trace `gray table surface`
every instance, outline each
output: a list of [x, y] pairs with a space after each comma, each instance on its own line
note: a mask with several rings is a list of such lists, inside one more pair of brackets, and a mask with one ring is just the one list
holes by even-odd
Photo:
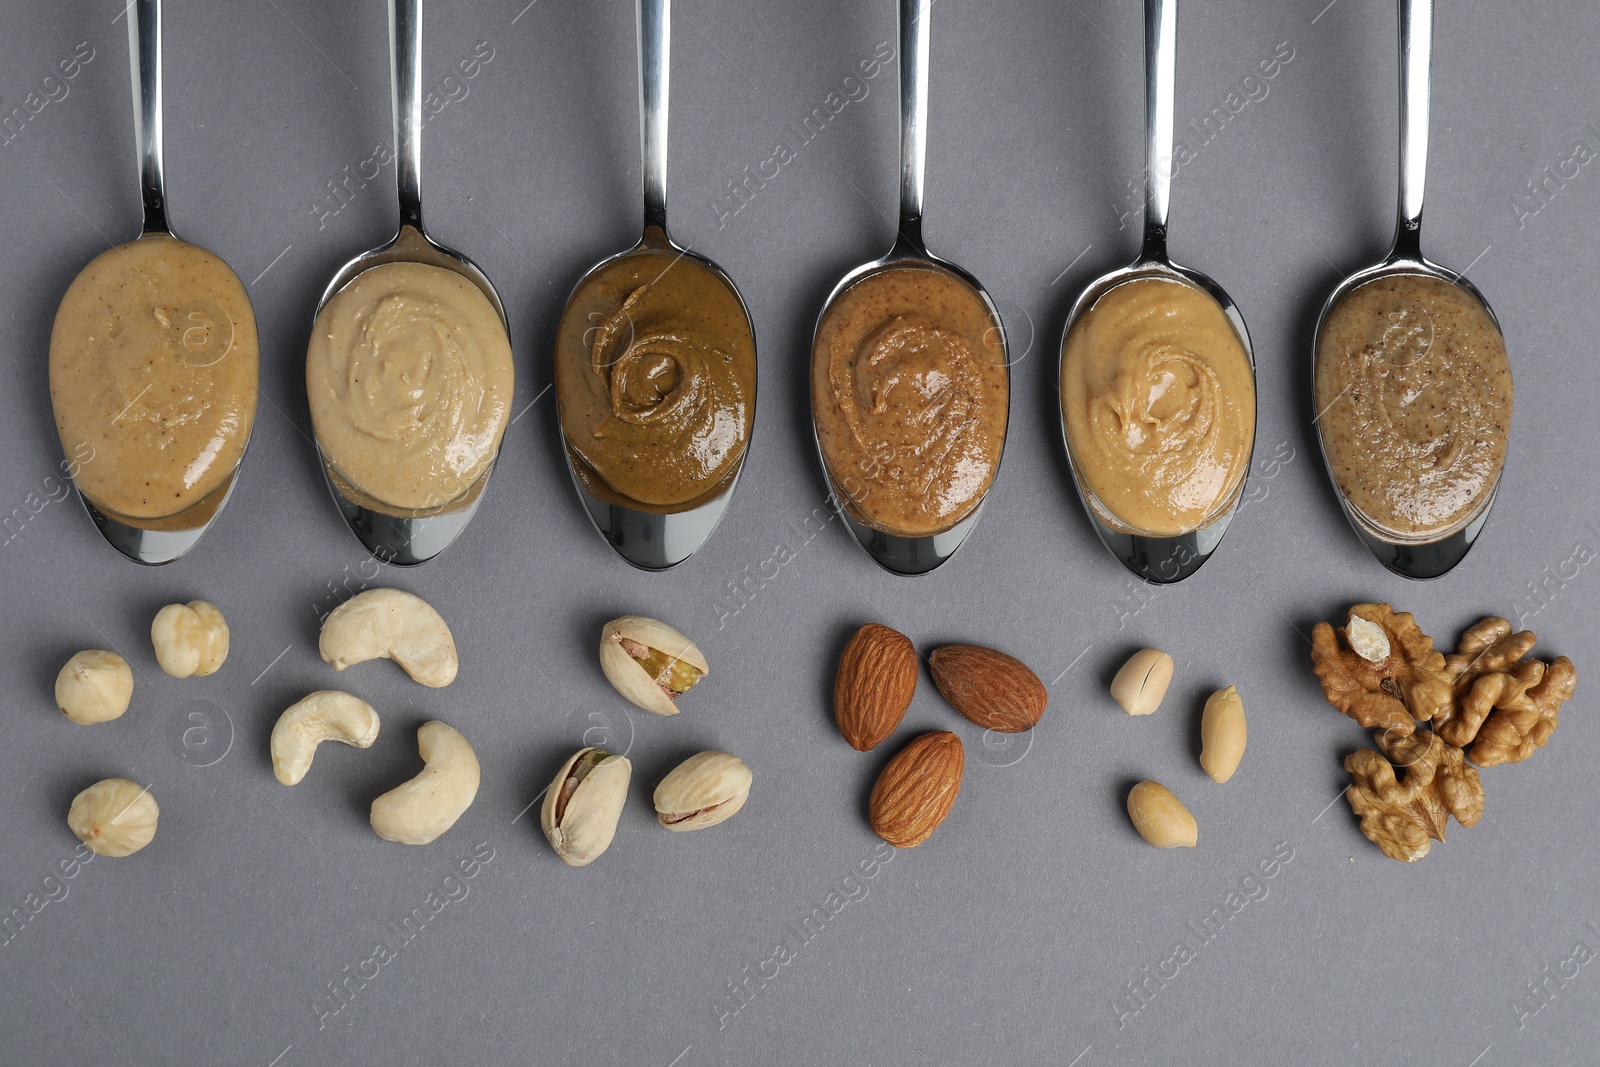
[[[1472, 275], [1503, 321], [1518, 384], [1509, 466], [1488, 532], [1456, 573], [1422, 586], [1386, 574], [1338, 515], [1309, 427], [1308, 338], [1325, 292], [1388, 245], [1395, 179], [1395, 18], [1386, 0], [1231, 0], [1187, 7], [1181, 29], [1179, 124], [1196, 155], [1174, 182], [1173, 253], [1223, 282], [1249, 319], [1260, 369], [1260, 427], [1250, 503], [1212, 563], [1181, 588], [1137, 585], [1096, 543], [1068, 485], [1055, 412], [1054, 357], [1065, 310], [1086, 281], [1134, 252], [1143, 93], [1139, 5], [1128, 0], [994, 5], [944, 0], [934, 15], [927, 230], [932, 247], [975, 272], [998, 299], [1019, 354], [1007, 461], [973, 539], [945, 569], [915, 581], [881, 573], [828, 515], [803, 400], [808, 343], [819, 302], [842, 273], [890, 244], [898, 127], [893, 65], [861, 77], [896, 42], [892, 3], [759, 4], [682, 0], [675, 13], [671, 189], [676, 236], [725, 265], [749, 299], [760, 342], [760, 413], [744, 477], [723, 528], [690, 563], [663, 576], [633, 572], [591, 530], [560, 468], [549, 347], [568, 289], [591, 262], [632, 242], [639, 223], [633, 10], [628, 0], [432, 0], [424, 66], [445, 105], [426, 127], [426, 203], [437, 236], [476, 257], [506, 296], [518, 357], [517, 414], [487, 500], [465, 537], [423, 570], [379, 573], [333, 512], [310, 446], [301, 366], [312, 306], [334, 268], [392, 231], [391, 165], [343, 202], [329, 192], [391, 139], [384, 4], [172, 0], [167, 15], [167, 154], [173, 224], [246, 279], [262, 329], [262, 404], [237, 493], [208, 539], [176, 566], [141, 570], [110, 551], [62, 485], [46, 385], [47, 334], [59, 296], [88, 259], [138, 228], [121, 0], [9, 10], [0, 34], [0, 112], [28, 111], [0, 148], [5, 264], [0, 486], [5, 623], [0, 628], [0, 916], [0, 1059], [9, 1064], [1076, 1064], [1592, 1064], [1600, 989], [1593, 685], [1600, 477], [1591, 368], [1599, 321], [1599, 15], [1592, 5], [1444, 0], [1438, 7], [1427, 250]], [[1487, 815], [1414, 866], [1383, 859], [1337, 800], [1362, 730], [1324, 705], [1308, 666], [1309, 626], [1369, 597], [1408, 606], [1441, 641], [1487, 612], [1523, 621], [1586, 674], [1558, 735], [1532, 762], [1485, 771]], [[865, 822], [865, 796], [889, 752], [854, 753], [831, 722], [831, 675], [844, 636], [867, 619], [895, 625], [919, 643], [990, 642], [1028, 661], [1050, 685], [1050, 711], [1034, 733], [999, 745], [945, 707], [925, 676], [902, 731], [953, 728], [967, 741], [968, 773], [950, 820], [914, 852], [883, 847]], [[431, 692], [382, 662], [335, 676], [314, 650], [319, 616], [361, 585], [392, 584], [423, 594], [449, 618], [462, 652], [460, 680]], [[380, 842], [366, 824], [369, 799], [415, 773], [414, 726], [436, 716], [464, 730], [484, 763], [479, 799], [452, 832], [423, 849]], [[587, 870], [559, 864], [525, 809], [584, 738], [627, 750], [636, 778], [615, 845]], [[627, 708], [605, 684], [592, 650], [601, 621], [629, 611], [664, 616], [698, 639], [714, 670], [670, 721]], [[328, 750], [293, 791], [272, 779], [265, 738], [283, 706], [336, 683], [373, 701], [387, 724], [372, 751]], [[756, 773], [748, 808], [720, 828], [679, 836], [655, 827], [648, 791], [680, 757], [705, 746], [738, 752]], [[77, 790], [113, 774], [149, 783], [162, 808], [159, 837], [136, 857], [77, 865], [64, 811]], [[177, 682], [159, 672], [145, 634], [158, 605], [201, 596], [232, 621], [233, 652], [219, 675]], [[114, 724], [76, 728], [52, 709], [51, 680], [71, 651], [119, 648], [138, 671], [133, 709]], [[1231, 682], [1244, 694], [1252, 742], [1235, 780], [1217, 787], [1194, 760], [1203, 694]], [[1149, 776], [1171, 785], [1199, 818], [1200, 848], [1157, 853], [1134, 836], [1121, 807], [1129, 783]], [[1121, 657], [1147, 642], [1172, 651], [1179, 675], [1161, 713], [1131, 721], [1104, 694]], [[733, 198], [782, 144], [794, 158]]]

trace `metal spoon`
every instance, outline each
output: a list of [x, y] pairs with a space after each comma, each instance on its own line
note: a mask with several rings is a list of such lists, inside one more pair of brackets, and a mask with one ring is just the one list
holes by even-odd
[[[175, 237], [167, 221], [163, 153], [161, 0], [137, 0], [128, 18], [130, 58], [134, 97], [135, 138], [139, 157], [144, 222], [139, 239], [170, 239]], [[225, 483], [177, 515], [155, 520], [137, 520], [139, 526], [101, 510], [80, 491], [78, 496], [99, 531], [112, 546], [139, 564], [158, 565], [174, 562], [195, 545], [211, 526], [228, 499], [237, 480], [237, 465]]]
[[[1176, 264], [1168, 257], [1167, 240], [1173, 130], [1178, 0], [1144, 0], [1146, 66], [1147, 70], [1145, 210], [1143, 243], [1138, 257], [1128, 266], [1099, 277], [1074, 303], [1060, 342], [1063, 358], [1074, 327], [1099, 299], [1116, 286], [1135, 279], [1165, 279], [1201, 289], [1218, 304], [1234, 328], [1254, 371], [1253, 349], [1243, 318], [1230, 296], [1214, 280], [1196, 270]], [[1062, 434], [1078, 494], [1101, 540], [1116, 558], [1135, 575], [1155, 585], [1181, 582], [1200, 568], [1220, 544], [1242, 499], [1245, 479], [1241, 478], [1226, 508], [1199, 529], [1175, 536], [1157, 536], [1132, 532], [1124, 525], [1114, 522], [1087, 487], [1074, 458], [1063, 415]]]
[[[670, 62], [670, 0], [638, 0], [636, 7], [641, 130], [644, 232], [636, 246], [596, 263], [574, 287], [572, 299], [591, 282], [637, 256], [672, 256], [667, 269], [699, 269], [720, 282], [742, 308], [753, 351], [755, 342], [748, 309], [730, 277], [712, 261], [676, 244], [668, 234], [666, 219], [666, 180]], [[734, 461], [731, 471], [714, 490], [680, 510], [647, 510], [597, 495], [578, 473], [570, 446], [562, 448], [571, 480], [596, 530], [628, 563], [645, 570], [666, 570], [684, 561], [708, 539], [730, 502], [749, 445], [747, 440]], [[561, 327], [574, 312], [570, 299]]]
[[[1400, 275], [1426, 275], [1460, 287], [1476, 300], [1499, 330], [1499, 322], [1482, 294], [1462, 275], [1425, 259], [1420, 249], [1420, 224], [1423, 208], [1429, 129], [1430, 74], [1433, 0], [1400, 0], [1398, 8], [1400, 71], [1400, 162], [1397, 225], [1393, 244], [1386, 260], [1348, 276], [1330, 293], [1319, 315], [1312, 357], [1312, 374], [1315, 381], [1319, 342], [1330, 311], [1355, 288], [1381, 277]], [[1462, 527], [1441, 537], [1408, 539], [1385, 531], [1361, 514], [1331, 475], [1336, 497], [1358, 537], [1384, 566], [1403, 577], [1422, 580], [1441, 576], [1461, 562], [1484, 527], [1497, 490], [1498, 478], [1471, 519]], [[1328, 466], [1321, 411], [1316, 416], [1324, 462]]]
[[[313, 312], [314, 321], [334, 294], [367, 269], [391, 262], [416, 262], [459, 273], [483, 292], [509, 334], [504, 307], [495, 289], [481, 269], [464, 255], [429, 238], [422, 220], [420, 178], [422, 117], [421, 18], [422, 0], [390, 0], [389, 19], [392, 59], [392, 96], [399, 220], [397, 234], [390, 242], [354, 257], [334, 275]], [[357, 538], [379, 561], [400, 566], [423, 564], [445, 549], [462, 532], [475, 513], [494, 465], [492, 460], [477, 481], [456, 499], [426, 511], [396, 513], [399, 509], [383, 508], [358, 490], [337, 470], [319, 444], [318, 450], [329, 489], [338, 508]]]
[[[888, 253], [847, 273], [832, 290], [818, 316], [814, 338], [835, 303], [856, 283], [885, 269], [917, 268], [937, 270], [968, 287], [986, 306], [1005, 358], [1009, 397], [1009, 350], [999, 311], [977, 279], [959, 267], [928, 252], [922, 236], [929, 67], [931, 0], [899, 0], [898, 26], [900, 51], [899, 84], [901, 114], [899, 219], [897, 237]], [[919, 575], [937, 568], [955, 553], [972, 531], [982, 511], [982, 500], [952, 528], [925, 536], [905, 536], [876, 528], [859, 515], [830, 470], [813, 422], [814, 437], [834, 508], [858, 542], [879, 565], [896, 574]]]

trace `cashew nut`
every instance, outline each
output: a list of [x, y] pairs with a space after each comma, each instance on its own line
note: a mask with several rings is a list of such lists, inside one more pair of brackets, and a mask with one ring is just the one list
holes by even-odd
[[229, 652], [229, 629], [221, 611], [207, 601], [195, 600], [186, 604], [168, 604], [156, 614], [151, 627], [151, 638], [157, 660], [164, 672], [175, 678], [210, 675], [222, 666]]
[[111, 778], [96, 783], [77, 795], [70, 806], [67, 821], [74, 834], [96, 855], [122, 857], [138, 851], [150, 843], [156, 833], [159, 810], [157, 803], [147, 789], [132, 781], [121, 778]]
[[319, 649], [322, 658], [340, 671], [351, 665], [378, 658], [391, 659], [420, 684], [436, 688], [449, 685], [456, 678], [458, 663], [456, 647], [446, 622], [430, 604], [415, 595], [395, 589], [373, 589], [357, 594], [329, 614], [321, 630]]
[[416, 777], [377, 798], [371, 805], [370, 821], [374, 831], [383, 839], [404, 844], [428, 844], [450, 829], [473, 802], [480, 782], [480, 766], [472, 746], [459, 732], [439, 721], [428, 721], [418, 729], [418, 748], [426, 768]]
[[130, 666], [123, 657], [113, 652], [101, 650], [84, 650], [73, 655], [61, 669], [55, 682], [55, 699], [58, 707], [70, 721], [81, 724], [91, 724], [113, 720], [125, 713], [131, 700], [134, 680]]
[[272, 731], [270, 749], [275, 775], [282, 784], [292, 786], [300, 782], [309, 770], [318, 746], [323, 740], [332, 740], [363, 749], [370, 747], [376, 739], [380, 726], [379, 716], [369, 703], [342, 691], [323, 690], [314, 692], [291, 706], [282, 713]]

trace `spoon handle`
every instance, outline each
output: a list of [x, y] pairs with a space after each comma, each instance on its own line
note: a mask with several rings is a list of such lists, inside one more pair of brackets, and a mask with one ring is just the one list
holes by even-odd
[[931, 10], [932, 0], [899, 0], [900, 77], [899, 82], [901, 117], [899, 232], [895, 248], [925, 255], [921, 229], [923, 211]]
[[636, 0], [642, 173], [645, 228], [654, 227], [666, 232], [666, 215], [670, 54], [670, 0]]
[[1141, 262], [1166, 261], [1174, 118], [1176, 37], [1179, 0], [1144, 0], [1146, 83], [1145, 218]]
[[420, 178], [422, 120], [421, 115], [421, 76], [422, 0], [390, 0], [390, 37], [392, 57], [391, 79], [392, 84], [393, 134], [396, 145], [396, 172], [400, 225], [422, 230]]
[[1429, 133], [1430, 79], [1433, 12], [1433, 0], [1399, 0], [1399, 38], [1401, 102], [1399, 123], [1400, 159], [1397, 230], [1392, 258], [1421, 259], [1420, 226], [1423, 207]]
[[135, 138], [139, 161], [144, 218], [142, 234], [170, 233], [165, 212], [163, 149], [161, 0], [136, 0], [133, 11], [128, 12], [130, 60], [134, 98]]

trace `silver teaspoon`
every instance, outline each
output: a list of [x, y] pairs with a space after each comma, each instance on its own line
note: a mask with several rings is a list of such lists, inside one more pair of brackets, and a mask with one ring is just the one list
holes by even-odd
[[[399, 223], [396, 236], [387, 243], [354, 257], [331, 278], [312, 317], [315, 321], [333, 296], [365, 271], [384, 264], [402, 262], [425, 264], [457, 273], [482, 292], [510, 335], [502, 300], [482, 270], [466, 256], [431, 239], [423, 225], [421, 195], [422, 73], [422, 0], [391, 0], [389, 9], [393, 115]], [[455, 540], [474, 516], [495, 463], [492, 459], [472, 485], [454, 499], [436, 507], [413, 511], [385, 506], [362, 491], [340, 472], [319, 443], [318, 450], [328, 487], [341, 514], [362, 544], [380, 561], [400, 566], [419, 565], [435, 557]]]
[[[639, 243], [594, 265], [574, 287], [558, 329], [556, 381], [564, 456], [571, 480], [596, 531], [628, 562], [644, 570], [664, 570], [682, 563], [707, 540], [727, 509], [742, 468], [754, 415], [755, 337], [748, 310], [732, 279], [712, 261], [676, 244], [668, 234], [666, 205], [670, 60], [670, 0], [639, 0], [636, 5], [644, 229]], [[685, 453], [719, 438], [722, 418], [739, 423], [738, 440], [723, 441], [705, 473], [711, 485], [693, 490], [687, 499], [641, 502], [604, 462], [590, 462], [591, 446], [606, 437], [628, 440], [625, 458], [612, 453], [611, 462], [639, 461], [647, 475], [632, 472], [633, 481], [650, 481], [650, 473], [668, 476], [668, 466], [691, 462]], [[681, 437], [660, 430], [688, 388], [717, 389], [709, 376], [690, 383], [690, 376], [720, 374], [704, 362], [718, 362], [732, 369], [719, 382], [749, 377], [709, 415], [700, 408], [681, 425]], [[583, 417], [578, 408], [598, 371], [611, 376], [613, 398], [628, 387], [614, 378], [625, 375], [641, 393], [654, 388], [649, 378], [676, 380], [639, 407]], [[680, 306], [661, 309], [674, 320], [663, 327], [635, 317], [633, 297], [683, 286], [699, 289], [694, 308], [682, 295], [674, 298]], [[710, 314], [720, 319], [723, 347], [708, 349], [694, 324], [683, 318]], [[600, 365], [593, 364], [602, 330], [611, 343]], [[653, 316], [647, 299], [638, 304], [640, 316]], [[603, 325], [608, 318], [622, 324], [615, 332]]]
[[818, 423], [818, 404], [835, 404], [838, 397], [818, 395], [821, 338], [831, 315], [857, 285], [896, 272], [931, 272], [980, 304], [986, 316], [985, 344], [991, 355], [969, 353], [969, 358], [995, 370], [1005, 393], [997, 412], [1008, 418], [1010, 385], [1008, 347], [1000, 314], [979, 281], [961, 268], [928, 252], [922, 237], [929, 68], [931, 0], [899, 0], [898, 13], [901, 128], [900, 147], [900, 199], [897, 237], [888, 253], [847, 273], [832, 290], [818, 317], [813, 342], [812, 404], [814, 437], [834, 508], [871, 558], [888, 571], [902, 575], [924, 574], [940, 566], [956, 552], [976, 526], [988, 489], [998, 475], [1004, 439], [1003, 429], [982, 492], [950, 526], [927, 533], [901, 533], [869, 518], [874, 494], [915, 492], [909, 486], [887, 483], [878, 477], [883, 470], [903, 462], [894, 445], [886, 441], [872, 442], [874, 451], [856, 458], [842, 469], [834, 469]]
[[[176, 240], [167, 220], [164, 181], [162, 85], [162, 25], [160, 0], [136, 0], [127, 20], [134, 102], [135, 138], [139, 158], [143, 213], [142, 233], [134, 243], [111, 251], [132, 264], [135, 245]], [[212, 525], [231, 494], [248, 440], [248, 432], [237, 462], [218, 486], [177, 514], [154, 519], [130, 518], [100, 505], [84, 490], [82, 468], [74, 478], [79, 497], [97, 528], [111, 545], [138, 564], [157, 565], [173, 562], [194, 546]], [[232, 321], [227, 312], [210, 300], [190, 301], [179, 306], [184, 328], [171, 348], [178, 358], [198, 366], [211, 366], [232, 353], [234, 359], [257, 359], [254, 318], [242, 285], [221, 261], [195, 248], [211, 263], [213, 269], [237, 286], [237, 296], [249, 321]], [[143, 393], [135, 397], [113, 423], [126, 419]], [[251, 371], [250, 413], [254, 410], [255, 371]], [[88, 279], [93, 264], [74, 282], [74, 288]]]
[[[1254, 370], [1253, 349], [1243, 317], [1225, 290], [1209, 277], [1196, 270], [1176, 264], [1168, 256], [1167, 241], [1173, 131], [1178, 0], [1145, 0], [1144, 14], [1147, 79], [1144, 231], [1140, 254], [1129, 266], [1111, 272], [1092, 282], [1072, 307], [1062, 336], [1062, 374], [1065, 379], [1067, 346], [1076, 326], [1108, 292], [1120, 285], [1134, 280], [1157, 279], [1190, 286], [1209, 296], [1226, 316]], [[1077, 492], [1100, 539], [1116, 558], [1135, 575], [1153, 584], [1173, 584], [1195, 573], [1218, 547], [1242, 499], [1245, 476], [1198, 528], [1172, 536], [1143, 533], [1114, 517], [1086, 484], [1081, 457], [1075, 455], [1062, 411], [1062, 433]], [[1255, 401], [1252, 395], [1251, 413], [1254, 426]]]
[[[1381, 262], [1350, 275], [1328, 296], [1319, 316], [1312, 356], [1312, 382], [1320, 382], [1325, 334], [1330, 328], [1330, 313], [1357, 289], [1370, 283], [1410, 276], [1436, 280], [1456, 289], [1484, 314], [1504, 357], [1498, 322], [1483, 295], [1461, 274], [1427, 260], [1421, 253], [1420, 238], [1428, 144], [1433, 0], [1400, 0], [1398, 7], [1400, 71], [1399, 178], [1396, 233], [1389, 255]], [[1348, 390], [1335, 390], [1332, 397], [1318, 396], [1315, 417], [1322, 455], [1339, 502], [1359, 538], [1384, 566], [1405, 578], [1430, 579], [1446, 574], [1464, 558], [1485, 525], [1503, 467], [1503, 456], [1482, 490], [1479, 501], [1462, 520], [1436, 532], [1410, 536], [1396, 532], [1377, 521], [1351, 499], [1330, 456], [1339, 420], [1346, 417], [1343, 406], [1355, 401]], [[1431, 322], [1426, 325], [1427, 339], [1421, 360], [1433, 356]], [[1509, 370], [1507, 366], [1507, 402], [1500, 433], [1509, 430]], [[1448, 366], [1442, 378], [1449, 381], [1460, 371]], [[1447, 418], [1463, 417], [1459, 410], [1445, 414]]]

